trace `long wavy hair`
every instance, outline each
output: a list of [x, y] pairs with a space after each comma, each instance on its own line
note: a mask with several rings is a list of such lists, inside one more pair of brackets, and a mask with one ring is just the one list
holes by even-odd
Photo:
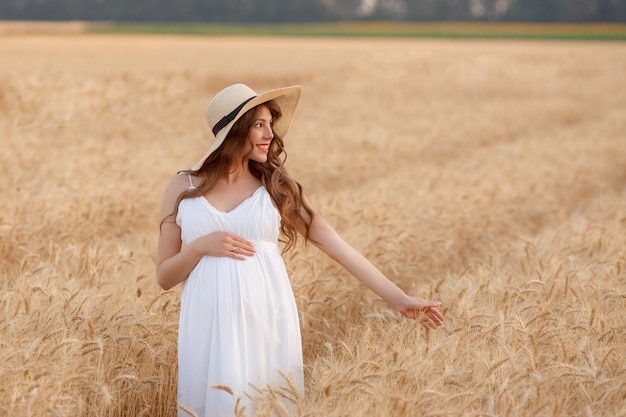
[[[240, 117], [231, 128], [223, 143], [204, 162], [198, 170], [186, 170], [181, 172], [202, 178], [201, 183], [195, 188], [184, 191], [177, 199], [175, 211], [163, 221], [175, 221], [179, 204], [184, 199], [205, 195], [218, 181], [228, 175], [237, 165], [247, 161], [250, 172], [259, 179], [270, 195], [281, 216], [281, 241], [285, 244], [283, 252], [287, 251], [297, 243], [298, 237], [297, 224], [302, 223], [305, 227], [305, 241], [309, 240], [310, 227], [314, 216], [313, 210], [303, 199], [302, 189], [301, 185], [289, 176], [284, 166], [287, 156], [282, 138], [274, 132], [274, 136], [269, 148], [267, 160], [262, 163], [240, 156], [247, 145], [252, 143], [248, 137], [248, 132], [256, 120], [260, 106], [267, 106], [274, 122], [280, 118], [282, 114], [278, 105], [275, 101], [271, 100], [249, 110]], [[303, 214], [303, 210], [307, 213], [308, 219]]]

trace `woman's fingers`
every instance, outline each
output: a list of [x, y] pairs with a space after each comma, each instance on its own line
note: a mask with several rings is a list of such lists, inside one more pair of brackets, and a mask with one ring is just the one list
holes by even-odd
[[235, 242], [234, 245], [238, 252], [246, 253], [251, 255], [255, 253], [255, 249], [254, 245], [250, 242], [242, 238], [238, 238]]
[[444, 321], [444, 317], [439, 310], [435, 307], [426, 307], [418, 311], [413, 311], [411, 315], [408, 316], [419, 321], [421, 325], [435, 329], [443, 325]]
[[237, 235], [232, 234], [228, 234], [224, 242], [226, 255], [232, 258], [236, 259], [243, 260], [250, 256], [254, 255], [256, 251], [253, 244], [247, 240]]
[[431, 307], [426, 310], [426, 314], [436, 323], [440, 325], [445, 321], [445, 319], [443, 315], [437, 308]]

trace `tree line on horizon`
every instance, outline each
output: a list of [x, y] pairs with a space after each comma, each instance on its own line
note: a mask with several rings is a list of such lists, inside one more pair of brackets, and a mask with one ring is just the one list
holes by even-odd
[[429, 21], [511, 21], [534, 22], [626, 22], [626, 0], [266, 0], [262, 1], [246, 0], [58, 0], [4, 0], [0, 5], [0, 20], [72, 20], [138, 22], [196, 22], [219, 23], [288, 23], [354, 20]]

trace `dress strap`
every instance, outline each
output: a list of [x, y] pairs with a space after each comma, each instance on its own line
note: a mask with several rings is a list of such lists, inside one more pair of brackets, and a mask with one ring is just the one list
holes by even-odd
[[191, 174], [188, 173], [187, 175], [189, 180], [190, 186], [189, 185], [189, 190], [192, 190], [196, 188], [193, 183], [192, 180]]

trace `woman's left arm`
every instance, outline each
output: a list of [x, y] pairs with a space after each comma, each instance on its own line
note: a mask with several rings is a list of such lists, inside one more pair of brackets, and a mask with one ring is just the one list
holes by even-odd
[[422, 324], [431, 328], [437, 328], [443, 324], [444, 317], [438, 309], [440, 302], [426, 300], [408, 295], [392, 282], [363, 255], [342, 239], [327, 221], [316, 213], [312, 219], [309, 236], [312, 243], [341, 265], [362, 283], [406, 317], [414, 319], [419, 319]]

